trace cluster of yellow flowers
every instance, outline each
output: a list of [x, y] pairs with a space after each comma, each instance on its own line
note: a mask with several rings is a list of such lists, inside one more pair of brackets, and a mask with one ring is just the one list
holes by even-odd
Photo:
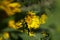
[[[44, 14], [42, 15], [41, 16], [41, 17], [35, 15], [37, 14], [31, 11], [30, 11], [26, 14], [28, 14], [25, 18], [25, 22], [27, 23], [28, 27], [29, 30], [33, 28], [34, 29], [36, 29], [40, 27], [40, 25], [45, 23], [47, 17], [48, 16]], [[9, 26], [12, 28], [17, 29], [22, 27], [23, 20], [19, 22], [19, 20], [16, 24], [14, 21], [15, 20], [10, 20], [9, 22]], [[31, 36], [30, 34], [32, 34], [30, 31], [29, 34]]]
[[[35, 15], [37, 14], [31, 11], [29, 11], [27, 17], [25, 17], [25, 22], [27, 22], [28, 28], [30, 31], [33, 27], [33, 29], [36, 29], [40, 27], [40, 25], [45, 23], [47, 16], [46, 14], [41, 15], [41, 17]], [[34, 34], [35, 33], [29, 32], [29, 36], [34, 36]]]
[[29, 29], [34, 28], [34, 29], [39, 28], [40, 22], [39, 21], [39, 17], [35, 15], [36, 14], [32, 12], [28, 12], [28, 14], [26, 18], [25, 19], [25, 20], [27, 23]]
[[45, 21], [47, 17], [45, 14], [41, 15], [41, 17], [35, 15], [37, 14], [31, 11], [29, 12], [28, 13], [28, 14], [26, 18], [25, 19], [25, 20], [27, 23], [29, 29], [33, 28], [34, 29], [40, 28], [39, 27], [40, 25], [45, 23]]
[[8, 23], [8, 25], [10, 28], [17, 29], [22, 27], [22, 22], [24, 21], [18, 21], [16, 24], [14, 20], [10, 20]]
[[[37, 14], [31, 11], [27, 12], [28, 16], [27, 14], [25, 18], [24, 17], [26, 24], [27, 22], [28, 28], [30, 31], [32, 28], [35, 29], [39, 28], [41, 24], [44, 24], [46, 20], [47, 16], [48, 15], [43, 14], [42, 16], [41, 14], [41, 17], [35, 15]], [[7, 15], [11, 16], [12, 15], [13, 15], [17, 12], [21, 12], [21, 8], [20, 10], [21, 5], [18, 3], [16, 2], [12, 3], [11, 4], [12, 0], [6, 1], [8, 0], [4, 0], [4, 2], [3, 0], [0, 6], [0, 8], [4, 9], [6, 11]], [[21, 20], [17, 22], [14, 21], [16, 20], [9, 20], [8, 25], [9, 27], [14, 29], [18, 29], [22, 27], [23, 27], [22, 24], [22, 23], [25, 21]], [[9, 38], [9, 34], [4, 32], [4, 36], [3, 34], [4, 38], [8, 38]], [[29, 35], [32, 36], [35, 34], [33, 32], [29, 32]], [[0, 40], [2, 39], [1, 37]], [[5, 37], [5, 36], [6, 36], [7, 37]]]
[[[18, 2], [13, 2], [13, 0], [2, 0], [0, 4], [1, 4], [0, 7], [0, 8], [4, 10], [8, 16], [12, 16], [13, 15], [17, 12], [21, 12], [21, 8], [20, 10], [21, 4]], [[22, 24], [18, 22], [16, 23], [15, 24], [15, 20], [9, 20], [8, 24], [10, 28], [11, 27], [15, 29], [19, 28], [15, 26], [20, 25]]]
[[[13, 2], [13, 0], [1, 0], [0, 5], [0, 9], [4, 10], [8, 16], [12, 16], [13, 15], [17, 12], [21, 12], [20, 6], [21, 7], [20, 3], [16, 2]], [[19, 29], [17, 28], [22, 27], [21, 23], [22, 25], [22, 23], [17, 22], [16, 24], [14, 20], [9, 20], [8, 24], [9, 26], [10, 27], [15, 29]], [[9, 39], [9, 33], [7, 32], [3, 32], [3, 34], [0, 38], [0, 40], [4, 40]], [[17, 26], [17, 27], [16, 28], [16, 26]], [[20, 27], [18, 27], [18, 26], [19, 26]]]
[[[13, 2], [13, 0], [2, 0], [0, 4], [0, 8], [1, 8], [6, 11], [7, 15], [10, 16], [15, 14], [15, 12], [21, 12], [20, 6], [21, 7], [20, 3], [16, 2]], [[14, 3], [11, 3], [12, 2]]]

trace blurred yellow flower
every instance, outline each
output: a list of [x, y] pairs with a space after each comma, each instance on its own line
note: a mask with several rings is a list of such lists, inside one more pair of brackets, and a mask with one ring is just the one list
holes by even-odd
[[10, 3], [13, 1], [11, 0], [7, 1], [9, 0], [3, 0], [0, 6], [0, 8], [1, 8], [6, 11], [7, 15], [9, 16], [13, 15], [17, 12], [21, 12], [21, 8], [20, 10], [21, 4], [17, 2]]
[[16, 22], [16, 24], [14, 20], [10, 20], [8, 23], [8, 25], [10, 28], [17, 29], [22, 27], [22, 22]]
[[28, 28], [32, 28], [36, 29], [39, 28], [40, 23], [39, 22], [39, 18], [37, 17], [33, 17], [35, 18], [32, 18], [31, 24], [28, 24]]
[[8, 5], [9, 9], [10, 7], [13, 13], [17, 12], [21, 12], [20, 6], [21, 8], [21, 6], [22, 5], [17, 2], [13, 3], [11, 3]]
[[9, 33], [8, 32], [4, 32], [3, 35], [4, 39], [8, 39], [9, 37]]
[[11, 15], [15, 14], [15, 12], [14, 14], [10, 8], [6, 6], [6, 7], [2, 5], [1, 4], [0, 8], [5, 11], [8, 16], [12, 16]]
[[13, 20], [9, 20], [8, 25], [11, 29], [12, 28], [16, 29], [15, 26], [15, 21]]
[[28, 12], [28, 14], [26, 18], [25, 19], [25, 20], [27, 23], [29, 29], [34, 28], [35, 29], [39, 28], [40, 23], [39, 18], [39, 17], [35, 15], [36, 14], [32, 12]]
[[40, 25], [45, 23], [47, 17], [48, 16], [44, 14], [40, 16], [42, 17], [39, 17], [36, 15], [37, 14], [31, 11], [29, 11], [27, 17], [25, 17], [25, 22], [27, 22], [28, 28], [31, 29], [31, 28], [36, 29], [40, 27]]
[[46, 22], [47, 16], [48, 15], [44, 14], [43, 15], [42, 14], [40, 18], [41, 24], [44, 24]]
[[18, 22], [17, 21], [16, 26], [17, 29], [22, 27], [22, 22]]
[[30, 16], [26, 16], [28, 17], [25, 17], [25, 22], [27, 22], [27, 24], [30, 24], [31, 22], [32, 21]]

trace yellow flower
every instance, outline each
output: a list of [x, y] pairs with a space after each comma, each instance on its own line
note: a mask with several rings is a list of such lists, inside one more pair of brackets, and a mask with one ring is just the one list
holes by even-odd
[[29, 32], [29, 36], [32, 37], [36, 35], [32, 32]]
[[8, 25], [11, 29], [12, 28], [16, 29], [15, 26], [15, 21], [13, 20], [9, 20]]
[[0, 6], [0, 8], [2, 8], [5, 12], [6, 10], [7, 15], [9, 16], [13, 15], [17, 12], [21, 12], [20, 6], [21, 8], [21, 6], [22, 5], [17, 2], [11, 3], [12, 2], [9, 2], [13, 0], [6, 1], [8, 0], [4, 0], [4, 2], [3, 0]]
[[25, 22], [27, 22], [27, 24], [30, 24], [31, 22], [32, 21], [30, 16], [28, 16], [25, 18]]
[[37, 17], [33, 18], [32, 19], [31, 24], [28, 24], [28, 28], [32, 28], [35, 29], [39, 28], [40, 22], [39, 23], [39, 18]]
[[1, 5], [0, 8], [5, 11], [8, 16], [14, 15], [16, 13], [13, 13], [11, 9], [9, 7]]
[[32, 20], [32, 16], [33, 18], [34, 16], [36, 14], [31, 11], [27, 12], [27, 14], [28, 14], [26, 18], [25, 16], [25, 22], [27, 22], [27, 24], [31, 24]]
[[29, 29], [33, 28], [34, 29], [40, 28], [39, 27], [40, 23], [41, 24], [39, 20], [39, 17], [35, 15], [36, 14], [32, 12], [28, 12], [28, 14], [26, 18], [25, 19], [25, 20], [27, 23]]
[[18, 22], [17, 21], [16, 26], [17, 29], [22, 27], [22, 22]]
[[40, 18], [37, 16], [35, 15], [37, 14], [31, 11], [29, 11], [27, 17], [25, 17], [25, 22], [27, 22], [28, 28], [31, 29], [31, 28], [36, 29], [40, 27], [40, 25], [45, 23], [47, 16], [48, 15], [43, 14], [43, 16], [42, 14]]
[[46, 22], [47, 15], [43, 14], [40, 19], [42, 25], [43, 24]]
[[7, 6], [10, 7], [13, 13], [17, 12], [21, 12], [21, 8], [20, 10], [21, 5], [22, 4], [20, 4], [16, 2], [17, 3], [11, 3]]
[[14, 20], [10, 20], [8, 23], [8, 25], [10, 28], [17, 29], [22, 27], [22, 22], [19, 22], [19, 21], [15, 23], [15, 21]]
[[3, 35], [4, 39], [8, 39], [9, 37], [9, 33], [8, 32], [4, 32]]

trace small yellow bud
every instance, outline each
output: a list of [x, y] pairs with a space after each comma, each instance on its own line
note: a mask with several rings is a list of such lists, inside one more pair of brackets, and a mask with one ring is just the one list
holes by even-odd
[[29, 32], [29, 36], [32, 37], [36, 35], [32, 32]]

